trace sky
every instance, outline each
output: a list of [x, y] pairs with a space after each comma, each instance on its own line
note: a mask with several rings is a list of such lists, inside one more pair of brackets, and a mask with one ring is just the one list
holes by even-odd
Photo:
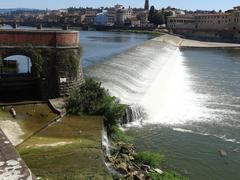
[[[129, 4], [132, 7], [143, 7], [144, 1], [145, 0], [0, 0], [0, 8], [28, 8], [47, 9], [45, 8], [52, 9], [57, 9], [71, 7], [102, 7], [100, 6], [108, 7], [113, 6], [116, 4], [121, 4], [128, 8]], [[240, 1], [238, 0], [150, 0], [150, 5], [154, 5], [155, 7], [160, 9], [160, 8], [169, 6], [183, 9], [192, 10], [200, 9], [205, 10], [227, 10], [233, 7], [234, 6], [240, 5]]]

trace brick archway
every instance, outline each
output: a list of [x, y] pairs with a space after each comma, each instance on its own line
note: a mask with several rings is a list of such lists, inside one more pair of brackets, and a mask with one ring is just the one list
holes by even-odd
[[[79, 33], [75, 31], [57, 31], [23, 30], [0, 30], [0, 59], [3, 59], [9, 56], [14, 55], [22, 55], [27, 56], [31, 58], [33, 73], [32, 71], [33, 78], [37, 79], [37, 85], [41, 99], [47, 99], [60, 97], [68, 95], [70, 91], [75, 85], [79, 84], [84, 80], [81, 73], [80, 60], [80, 54]], [[8, 88], [3, 82], [6, 82], [6, 79], [0, 77], [0, 84], [0, 88]], [[16, 84], [21, 82], [17, 79], [12, 79], [11, 82]], [[1, 86], [5, 85], [4, 87]]]

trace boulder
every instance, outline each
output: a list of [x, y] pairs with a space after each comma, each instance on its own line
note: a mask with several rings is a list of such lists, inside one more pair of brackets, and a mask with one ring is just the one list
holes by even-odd
[[145, 180], [145, 175], [143, 173], [139, 173], [135, 175], [134, 174], [133, 179], [136, 180]]
[[120, 174], [124, 174], [124, 175], [128, 174], [127, 165], [126, 163], [122, 163], [117, 166], [117, 170]]
[[12, 109], [11, 107], [9, 111], [14, 118], [15, 118], [17, 114], [16, 113], [15, 109], [12, 107]]
[[165, 173], [161, 170], [157, 168], [155, 169], [154, 170], [154, 171], [160, 174], [161, 174]]
[[119, 149], [120, 153], [125, 154], [133, 154], [134, 152], [134, 148], [132, 144], [124, 144], [120, 145], [120, 151]]
[[151, 168], [149, 165], [147, 165], [143, 164], [142, 166], [141, 164], [141, 169], [144, 171], [149, 172]]
[[227, 156], [227, 152], [224, 150], [220, 150], [219, 152], [222, 157], [226, 157]]

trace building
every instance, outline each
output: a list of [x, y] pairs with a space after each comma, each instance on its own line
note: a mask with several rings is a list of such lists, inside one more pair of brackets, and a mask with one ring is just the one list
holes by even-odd
[[107, 25], [108, 20], [107, 11], [103, 11], [103, 12], [97, 14], [95, 18], [95, 24], [98, 25]]
[[149, 10], [149, 0], [145, 0], [144, 10], [145, 8], [145, 10]]
[[207, 13], [202, 13], [184, 14], [178, 14], [171, 16], [168, 17], [167, 22], [167, 26], [170, 31], [175, 33], [182, 34], [188, 36], [206, 37], [217, 38], [224, 38], [228, 39], [230, 38], [232, 39], [240, 37], [239, 33], [240, 31], [240, 6], [237, 6], [232, 9], [227, 11], [223, 13], [222, 12], [216, 13], [217, 12]]

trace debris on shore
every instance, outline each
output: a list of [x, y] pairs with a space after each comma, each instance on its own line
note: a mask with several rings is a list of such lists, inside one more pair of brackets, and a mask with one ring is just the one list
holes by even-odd
[[149, 173], [158, 173], [159, 175], [164, 174], [162, 170], [156, 168], [152, 168], [152, 167], [146, 164], [141, 164], [137, 162], [135, 158], [137, 154], [133, 145], [132, 144], [128, 144], [121, 142], [120, 141], [112, 151], [112, 155], [106, 157], [106, 163], [113, 169], [117, 172], [119, 173], [117, 178], [123, 178], [141, 180], [151, 180]]

